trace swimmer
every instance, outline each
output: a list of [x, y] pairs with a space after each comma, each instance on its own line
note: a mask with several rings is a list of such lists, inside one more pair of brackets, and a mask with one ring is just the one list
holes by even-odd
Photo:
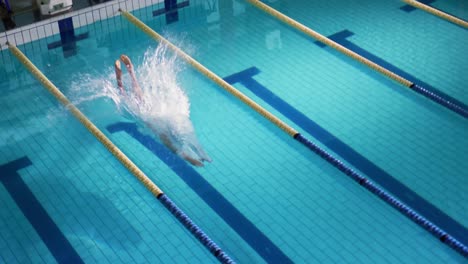
[[[170, 131], [177, 130], [171, 127], [164, 129], [159, 128], [153, 124], [158, 122], [154, 118], [152, 122], [145, 122], [146, 124], [154, 133], [158, 135], [162, 143], [174, 153], [178, 155], [193, 165], [199, 167], [204, 166], [203, 161], [211, 162], [212, 161], [204, 151], [196, 144], [190, 143], [194, 141], [196, 143], [196, 139], [192, 137], [190, 141], [180, 143], [176, 136], [170, 135]], [[129, 57], [124, 54], [120, 56], [120, 60], [116, 60], [114, 65], [118, 88], [123, 96], [128, 97], [127, 92], [124, 88], [122, 80], [121, 60], [124, 63], [132, 81], [132, 87], [138, 102], [142, 102], [143, 95], [142, 91], [137, 81], [133, 65]], [[190, 122], [188, 119], [189, 126], [192, 127]]]
[[[129, 57], [123, 54], [119, 57], [125, 65], [130, 76], [132, 80], [132, 86], [136, 94], [138, 99], [141, 100], [142, 94], [141, 88], [139, 86], [134, 72], [134, 68], [132, 63]], [[122, 74], [121, 65], [119, 60], [115, 60], [115, 70], [117, 82], [118, 87], [122, 95], [126, 96], [126, 94], [122, 81]]]

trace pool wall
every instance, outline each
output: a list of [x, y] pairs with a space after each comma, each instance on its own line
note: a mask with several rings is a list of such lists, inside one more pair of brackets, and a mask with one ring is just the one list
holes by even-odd
[[0, 49], [6, 49], [8, 48], [6, 44], [7, 41], [17, 46], [48, 37], [61, 34], [67, 30], [70, 31], [69, 23], [71, 22], [73, 29], [75, 29], [95, 23], [119, 15], [119, 7], [128, 11], [133, 11], [153, 5], [160, 5], [164, 7], [164, 0], [116, 0], [113, 1], [75, 11], [73, 12], [60, 15], [32, 24], [1, 33], [0, 34]]

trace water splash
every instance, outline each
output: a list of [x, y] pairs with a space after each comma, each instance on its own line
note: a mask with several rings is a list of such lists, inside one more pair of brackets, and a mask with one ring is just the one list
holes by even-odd
[[74, 105], [78, 105], [101, 98], [111, 99], [120, 110], [121, 101], [121, 97], [118, 90], [112, 82], [111, 82], [113, 77], [115, 80], [115, 75], [111, 74], [109, 68], [106, 72], [106, 77], [99, 76], [96, 72], [97, 77], [90, 74], [84, 74], [76, 78], [72, 81], [71, 88], [71, 94], [70, 98]]
[[132, 87], [131, 79], [122, 62], [122, 80], [126, 95], [120, 94], [113, 68], [110, 68], [105, 79], [97, 79], [88, 75], [80, 77], [80, 86], [72, 85], [79, 94], [74, 103], [79, 104], [83, 102], [103, 97], [112, 100], [123, 115], [130, 115], [132, 119], [138, 120], [140, 124], [153, 133], [169, 148], [183, 158], [197, 166], [203, 166], [203, 161], [211, 161], [199, 143], [192, 123], [190, 119], [190, 102], [186, 92], [178, 85], [177, 76], [181, 69], [176, 56], [168, 53], [165, 45], [160, 44], [156, 49], [148, 49], [144, 55], [143, 62], [134, 69], [142, 93], [140, 97]]
[[125, 98], [124, 106], [128, 112], [147, 121], [152, 121], [148, 119], [170, 119], [176, 122], [180, 119], [187, 119], [190, 115], [190, 103], [184, 90], [178, 85], [177, 76], [181, 69], [177, 63], [176, 56], [166, 54], [166, 45], [160, 45], [154, 50], [146, 50], [143, 61], [141, 65], [135, 68], [135, 70], [139, 84], [142, 90], [142, 97], [138, 98], [133, 89], [129, 89], [130, 85], [129, 78], [124, 78], [124, 84], [129, 92], [129, 96]]

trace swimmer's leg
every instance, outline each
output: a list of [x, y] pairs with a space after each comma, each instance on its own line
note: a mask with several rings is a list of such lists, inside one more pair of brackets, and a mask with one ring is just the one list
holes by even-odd
[[125, 64], [128, 71], [132, 79], [132, 86], [139, 100], [140, 99], [142, 98], [142, 93], [141, 89], [138, 84], [135, 73], [134, 72], [134, 67], [130, 59], [127, 55], [123, 54], [120, 56], [120, 60]]
[[119, 60], [116, 60], [114, 65], [116, 77], [118, 87], [122, 95], [125, 95], [125, 91], [123, 87], [122, 78], [122, 74], [121, 65]]

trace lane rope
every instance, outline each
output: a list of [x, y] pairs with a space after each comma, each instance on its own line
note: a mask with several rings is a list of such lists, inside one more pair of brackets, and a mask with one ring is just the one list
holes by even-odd
[[300, 23], [285, 15], [265, 4], [257, 0], [245, 0], [254, 6], [267, 13], [284, 23], [319, 41], [328, 46], [333, 48], [346, 55], [358, 61], [375, 70], [399, 83], [403, 84], [404, 86], [409, 87], [414, 83], [400, 76], [373, 62], [350, 50], [336, 42], [328, 38]]
[[468, 247], [436, 225], [418, 213], [410, 207], [393, 196], [386, 191], [352, 169], [320, 147], [307, 139], [300, 134], [298, 134], [295, 138], [317, 154], [337, 168], [356, 182], [391, 206], [398, 210], [401, 213], [439, 239], [443, 243], [447, 245], [465, 257], [468, 257]]
[[414, 0], [402, 0], [406, 3], [412, 6], [420, 9], [434, 15], [439, 17], [450, 22], [458, 25], [465, 28], [468, 28], [468, 22], [459, 18], [444, 12], [438, 9], [434, 8], [430, 6]]
[[414, 83], [366, 58], [330, 39], [313, 30], [308, 27], [289, 17], [274, 9], [258, 0], [245, 0], [249, 3], [272, 16], [284, 23], [332, 48], [350, 57], [376, 71], [401, 84], [422, 95], [436, 103], [443, 106], [452, 111], [463, 116], [464, 118], [468, 118], [468, 109], [465, 108], [453, 102], [446, 100], [439, 95], [424, 88]]
[[154, 39], [168, 46], [177, 54], [207, 77], [228, 91], [236, 97], [276, 125], [299, 142], [317, 154], [343, 173], [351, 178], [380, 198], [395, 208], [414, 222], [436, 236], [444, 243], [448, 245], [466, 257], [468, 254], [468, 248], [463, 244], [443, 230], [391, 195], [381, 188], [377, 186], [369, 180], [352, 169], [320, 147], [306, 138], [288, 125], [275, 116], [268, 112], [259, 105], [236, 89], [214, 73], [209, 70], [201, 64], [167, 40], [157, 33], [152, 29], [134, 16], [126, 11], [120, 9], [121, 14], [132, 23]]
[[87, 128], [92, 135], [97, 139], [146, 187], [172, 214], [221, 262], [222, 263], [235, 263], [232, 259], [214, 242], [171, 200], [168, 196], [164, 194], [160, 188], [142, 171], [98, 128], [74, 105], [69, 101], [66, 97], [40, 70], [15, 46], [7, 42], [10, 51], [35, 78], [53, 95]]
[[251, 99], [235, 88], [197, 61], [149, 27], [130, 13], [121, 9], [119, 9], [122, 15], [133, 24], [154, 39], [162, 43], [174, 51], [179, 56], [192, 66], [225, 90], [249, 106], [254, 110], [269, 120], [284, 131], [291, 136], [297, 135], [297, 131], [263, 108]]

